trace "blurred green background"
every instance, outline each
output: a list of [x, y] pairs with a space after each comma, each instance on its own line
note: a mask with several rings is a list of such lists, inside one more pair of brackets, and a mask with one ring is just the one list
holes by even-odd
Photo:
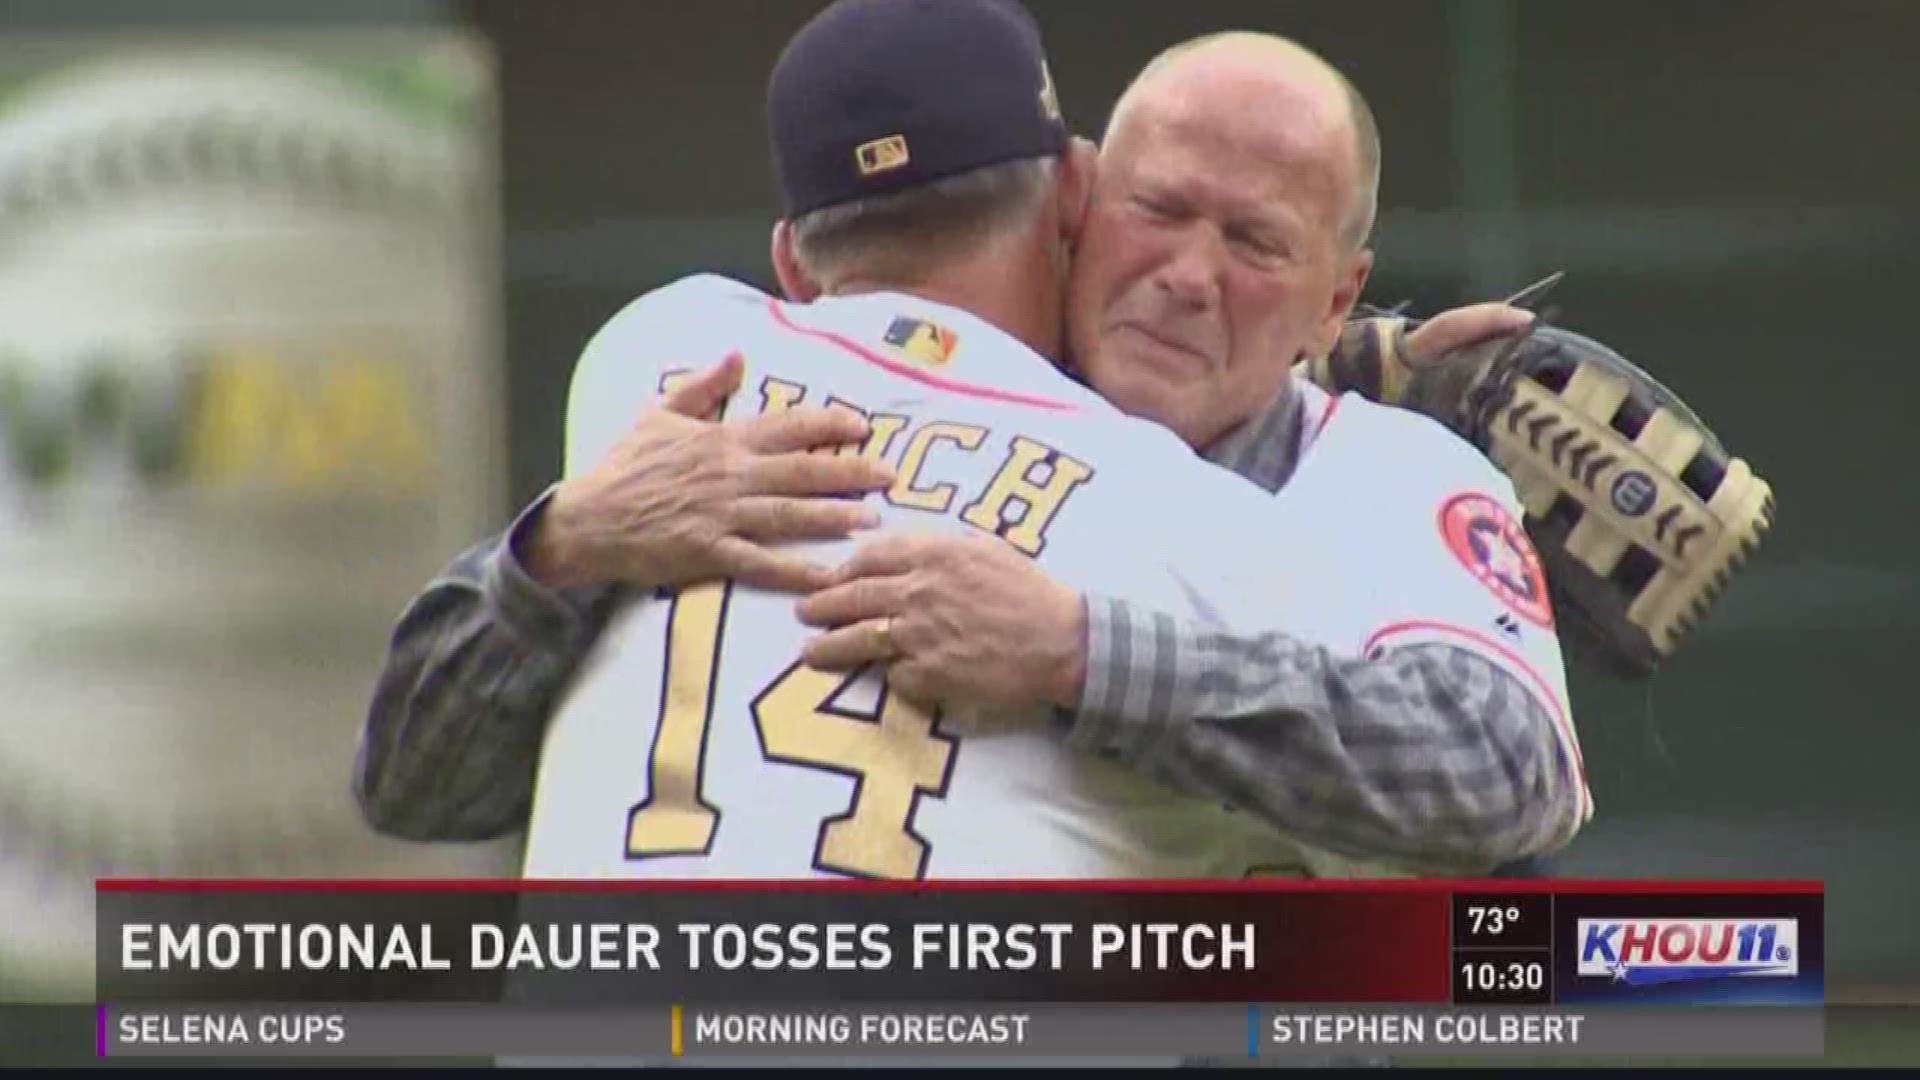
[[[1920, 379], [1902, 326], [1920, 277], [1919, 3], [1892, 0], [1582, 0], [1522, 4], [1514, 0], [1034, 0], [1069, 120], [1095, 136], [1124, 82], [1157, 50], [1187, 35], [1235, 26], [1281, 31], [1324, 53], [1369, 95], [1385, 144], [1378, 266], [1367, 299], [1426, 311], [1505, 294], [1556, 269], [1569, 273], [1555, 296], [1564, 323], [1608, 341], [1684, 395], [1777, 488], [1779, 529], [1685, 653], [1653, 684], [1628, 688], [1576, 671], [1575, 704], [1599, 814], [1573, 847], [1537, 871], [1570, 876], [1814, 877], [1827, 882], [1829, 997], [1920, 1000], [1920, 783], [1920, 731], [1909, 666], [1920, 642], [1920, 495], [1906, 434]], [[133, 2], [13, 0], [0, 8], [0, 30], [141, 27], [189, 35], [227, 27], [454, 26], [481, 31], [497, 54], [508, 465], [499, 522], [557, 474], [566, 373], [588, 334], [630, 297], [690, 269], [717, 269], [766, 282], [766, 240], [775, 207], [761, 121], [765, 77], [784, 39], [821, 5], [801, 0], [360, 2]], [[1835, 1061], [1920, 1061], [1920, 1041], [1894, 1019], [1835, 1025]]]

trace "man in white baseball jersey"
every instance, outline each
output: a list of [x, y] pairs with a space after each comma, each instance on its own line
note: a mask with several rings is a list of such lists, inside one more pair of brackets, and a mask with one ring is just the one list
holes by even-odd
[[[862, 454], [893, 466], [892, 486], [867, 501], [890, 525], [961, 536], [1017, 553], [1077, 590], [1119, 595], [1190, 623], [1244, 636], [1270, 628], [1357, 658], [1394, 635], [1453, 634], [1526, 673], [1558, 711], [1564, 754], [1575, 760], [1557, 646], [1549, 632], [1507, 644], [1473, 631], [1493, 596], [1546, 599], [1505, 479], [1477, 454], [1425, 420], [1355, 400], [1311, 402], [1314, 449], [1279, 500], [1203, 461], [1165, 429], [1132, 420], [1058, 373], [1061, 245], [1077, 238], [1091, 165], [1061, 124], [1035, 31], [1010, 6], [873, 3], [840, 3], [795, 39], [775, 73], [770, 103], [788, 220], [776, 234], [776, 263], [791, 303], [715, 277], [693, 277], [636, 301], [597, 336], [576, 374], [569, 416], [568, 473], [602, 460], [673, 377], [724, 357], [742, 383], [727, 415], [838, 403], [866, 415]], [[806, 634], [785, 596], [715, 581], [628, 605], [614, 617], [546, 733], [526, 869], [531, 876], [1213, 876], [1332, 858], [1214, 801], [1185, 794], [1054, 738], [1039, 707], [934, 711], [887, 690], [873, 668], [835, 675], [799, 661]], [[849, 205], [869, 215], [850, 230], [888, 243], [810, 247], [810, 227]], [[915, 59], [943, 47], [966, 59], [947, 75], [979, 86], [926, 88]], [[1382, 442], [1434, 463], [1381, 484]], [[889, 221], [887, 196], [920, 216]], [[1377, 511], [1353, 506], [1352, 491], [1374, 492]], [[867, 632], [885, 649], [885, 622]]]

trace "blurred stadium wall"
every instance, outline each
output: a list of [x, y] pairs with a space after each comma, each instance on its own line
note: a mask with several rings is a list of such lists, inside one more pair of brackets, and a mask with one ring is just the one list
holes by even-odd
[[0, 999], [91, 1000], [94, 877], [490, 874], [510, 868], [503, 845], [431, 847], [377, 839], [359, 819], [346, 784], [370, 686], [395, 615], [452, 551], [492, 528], [504, 507], [495, 107], [492, 53], [478, 34], [454, 27], [267, 27], [223, 24], [182, 30], [67, 24], [0, 36], [0, 613]]

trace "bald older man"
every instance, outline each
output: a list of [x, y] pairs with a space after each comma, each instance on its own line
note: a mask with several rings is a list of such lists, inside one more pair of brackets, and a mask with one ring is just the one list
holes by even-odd
[[[1380, 152], [1371, 112], [1347, 80], [1310, 52], [1284, 39], [1254, 33], [1224, 33], [1177, 45], [1149, 64], [1116, 104], [1103, 148], [1085, 234], [1072, 268], [1068, 306], [1071, 355], [1085, 381], [1124, 411], [1165, 424], [1206, 455], [1273, 491], [1282, 487], [1299, 457], [1303, 408], [1294, 359], [1332, 347], [1369, 274]], [[831, 587], [801, 604], [802, 616], [839, 629], [816, 642], [807, 660], [833, 666], [891, 658], [895, 687], [928, 697], [1051, 698], [1069, 707], [1060, 691], [1082, 687], [1082, 672], [1045, 669], [1055, 650], [1033, 652], [970, 624], [989, 617], [1043, 627], [1042, 642], [1072, 641], [1077, 600], [1054, 596], [1031, 567], [947, 540], [914, 539], [870, 543]], [[931, 599], [955, 605], [941, 635], [921, 629], [940, 609], [889, 610], [855, 598], [875, 593], [870, 570], [882, 562], [916, 571], [922, 590], [915, 603]], [[851, 622], [854, 614], [894, 620], [889, 629], [898, 657], [882, 656], [875, 622]], [[982, 586], [988, 577], [1001, 583], [990, 603]], [[972, 570], [968, 556], [991, 558], [991, 565]], [[1063, 650], [1084, 666], [1084, 653]]]
[[1074, 352], [1084, 373], [1101, 393], [1127, 411], [1166, 423], [1195, 447], [1211, 447], [1261, 410], [1283, 421], [1296, 412], [1289, 359], [1330, 349], [1373, 266], [1368, 243], [1376, 208], [1380, 149], [1371, 111], [1343, 77], [1298, 45], [1259, 35], [1235, 32], [1177, 47], [1151, 64], [1117, 103], [1107, 132], [1086, 244], [1077, 254], [1070, 295]]
[[[1563, 844], [1585, 818], [1577, 767], [1553, 735], [1552, 703], [1514, 672], [1477, 651], [1432, 641], [1373, 656], [1339, 655], [1278, 632], [1246, 640], [1207, 635], [1117, 597], [1079, 596], [994, 540], [896, 536], [874, 539], [837, 571], [795, 563], [774, 541], [858, 528], [858, 510], [835, 498], [802, 504], [749, 535], [728, 535], [726, 507], [753, 493], [701, 483], [700, 462], [794, 441], [684, 420], [646, 457], [620, 462], [542, 497], [504, 536], [470, 550], [402, 619], [369, 718], [355, 787], [371, 822], [394, 835], [441, 839], [494, 837], [523, 825], [543, 726], [622, 588], [649, 588], [743, 567], [762, 581], [806, 592], [800, 616], [822, 628], [805, 658], [821, 668], [883, 662], [897, 691], [932, 701], [1056, 705], [1064, 738], [1129, 760], [1144, 772], [1227, 801], [1352, 864], [1477, 872]], [[1115, 108], [1069, 290], [1069, 334], [1080, 375], [1125, 411], [1164, 423], [1209, 458], [1273, 492], [1284, 488], [1306, 442], [1304, 393], [1291, 372], [1299, 357], [1331, 347], [1368, 277], [1379, 150], [1371, 116], [1358, 92], [1314, 55], [1279, 39], [1233, 33], [1180, 45], [1148, 67]], [[1435, 322], [1416, 348], [1439, 349], [1514, 326], [1520, 313], [1480, 307]], [[816, 485], [821, 494], [882, 487], [841, 474]], [[1275, 566], [1276, 574], [1366, 573], [1366, 568]], [[1341, 865], [1273, 867], [1280, 872], [1342, 873]], [[732, 390], [709, 371], [703, 402]], [[586, 548], [600, 552], [594, 572], [578, 573]]]

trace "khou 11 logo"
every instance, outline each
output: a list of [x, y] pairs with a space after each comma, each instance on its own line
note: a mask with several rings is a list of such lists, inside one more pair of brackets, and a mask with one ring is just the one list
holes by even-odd
[[1628, 919], [1578, 919], [1577, 938], [1581, 945], [1575, 974], [1640, 985], [1731, 977], [1793, 977], [1799, 975], [1798, 919], [1632, 918]]

